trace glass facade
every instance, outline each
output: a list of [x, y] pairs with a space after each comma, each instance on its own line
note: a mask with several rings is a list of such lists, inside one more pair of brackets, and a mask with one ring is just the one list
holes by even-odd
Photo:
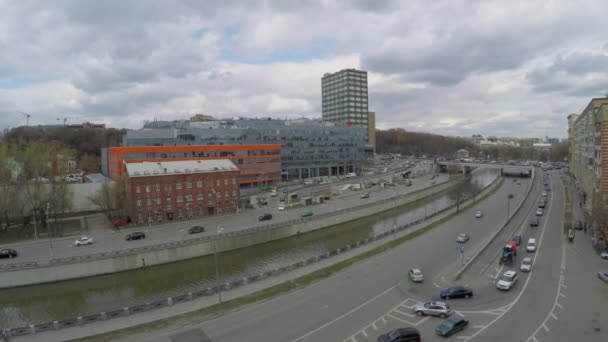
[[367, 72], [353, 69], [345, 69], [338, 72], [330, 74], [325, 74], [322, 79], [322, 117], [324, 121], [335, 122], [340, 122], [353, 127], [368, 127], [368, 97]]
[[[155, 122], [146, 124], [143, 130], [129, 131], [123, 140], [123, 146], [163, 146], [204, 145], [253, 145], [280, 144], [281, 178], [286, 179], [320, 177], [359, 171], [366, 157], [365, 153], [367, 129], [363, 128], [354, 128], [306, 119], [289, 121], [264, 119], [239, 119], [207, 122]], [[204, 156], [222, 156], [222, 152], [205, 152]], [[257, 151], [247, 151], [251, 158], [255, 158]], [[241, 168], [240, 161], [233, 160], [236, 166]], [[171, 130], [175, 134], [166, 134], [165, 130]], [[241, 180], [246, 177], [241, 169]], [[255, 170], [265, 167], [257, 165]], [[155, 155], [146, 157], [160, 157]]]

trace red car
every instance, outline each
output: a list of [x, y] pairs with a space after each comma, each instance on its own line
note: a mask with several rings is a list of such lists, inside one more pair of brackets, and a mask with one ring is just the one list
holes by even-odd
[[129, 223], [127, 219], [122, 219], [118, 218], [120, 219], [116, 219], [112, 222], [113, 226], [117, 228], [121, 226], [127, 225]]

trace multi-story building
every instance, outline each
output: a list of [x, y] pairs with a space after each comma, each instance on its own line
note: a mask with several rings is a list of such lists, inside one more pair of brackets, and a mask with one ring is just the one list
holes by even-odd
[[574, 124], [579, 116], [578, 114], [572, 113], [567, 116], [568, 124], [568, 164], [570, 174], [575, 174], [574, 151]]
[[340, 122], [348, 126], [355, 127], [362, 127], [367, 128], [369, 124], [368, 119], [369, 114], [368, 109], [368, 95], [367, 72], [354, 69], [344, 69], [337, 72], [325, 74], [322, 78], [322, 120], [330, 122]]
[[124, 147], [114, 147], [102, 149], [102, 173], [112, 179], [116, 180], [126, 171], [126, 167], [129, 163], [152, 162], [179, 161], [213, 160], [226, 159], [233, 161], [241, 172], [240, 176], [239, 185], [265, 184], [281, 180], [281, 146], [277, 144], [243, 144], [235, 145], [235, 141], [231, 144], [205, 145], [191, 144], [190, 135], [182, 136], [177, 135], [175, 130], [165, 129], [167, 130], [145, 130], [129, 131], [125, 138]]
[[235, 212], [237, 207], [239, 195], [239, 170], [229, 159], [213, 160], [172, 161], [154, 162], [138, 162], [126, 164], [127, 180], [127, 203], [129, 216], [138, 224], [177, 220], [197, 217]]
[[[366, 158], [366, 128], [349, 127], [337, 124], [315, 120], [304, 119], [287, 121], [266, 119], [230, 119], [203, 122], [181, 121], [157, 121], [146, 124], [142, 130], [129, 130], [123, 140], [123, 147], [117, 149], [140, 148], [138, 154], [128, 157], [108, 158], [108, 164], [121, 169], [120, 160], [136, 158], [140, 161], [158, 158], [192, 157], [197, 158], [222, 157], [232, 159], [241, 171], [241, 184], [260, 178], [260, 174], [247, 174], [249, 170], [257, 172], [273, 171], [272, 180], [287, 180], [338, 175], [360, 171]], [[255, 158], [256, 163], [246, 170], [238, 159]], [[152, 147], [157, 148], [164, 147], [177, 152], [153, 152]], [[229, 147], [240, 149], [238, 153], [224, 150]], [[204, 149], [204, 154], [189, 151]], [[112, 174], [112, 166], [107, 171]], [[106, 167], [102, 160], [102, 169]]]
[[582, 206], [588, 214], [592, 213], [595, 200], [603, 200], [605, 204], [608, 199], [608, 158], [603, 158], [608, 155], [608, 98], [593, 98], [578, 118], [574, 118], [571, 140], [573, 143], [573, 159], [574, 165], [572, 169], [576, 178], [582, 197]]

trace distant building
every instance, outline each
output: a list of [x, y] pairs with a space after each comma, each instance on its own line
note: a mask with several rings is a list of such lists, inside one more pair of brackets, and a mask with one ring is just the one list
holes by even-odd
[[549, 150], [551, 148], [551, 144], [547, 143], [534, 143], [533, 146], [533, 148], [540, 150]]
[[322, 117], [323, 121], [334, 122], [340, 122], [351, 127], [368, 127], [368, 95], [367, 72], [354, 69], [344, 69], [337, 72], [325, 74], [322, 78]]
[[465, 149], [459, 149], [456, 153], [456, 158], [457, 160], [468, 159], [469, 157], [469, 151], [468, 151]]
[[83, 122], [85, 123], [75, 124], [65, 124], [64, 126], [65, 128], [74, 129], [84, 129], [88, 128], [97, 129], [101, 129], [105, 130], [107, 126], [103, 123], [97, 123]]
[[546, 135], [545, 142], [546, 143], [547, 143], [551, 145], [558, 144], [559, 142], [559, 138], [550, 138], [547, 136]]
[[231, 213], [236, 211], [239, 195], [239, 170], [229, 159], [215, 160], [176, 161], [127, 163], [126, 170], [128, 176], [127, 197], [129, 215], [137, 224], [178, 220], [211, 215]]

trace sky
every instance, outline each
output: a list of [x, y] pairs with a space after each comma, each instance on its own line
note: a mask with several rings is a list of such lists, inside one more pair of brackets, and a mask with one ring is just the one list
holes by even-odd
[[26, 125], [25, 113], [30, 114], [29, 125], [90, 122], [104, 122], [110, 127], [140, 128], [145, 120], [177, 120], [202, 112], [220, 118], [242, 117], [309, 118], [321, 117], [321, 77], [326, 73], [352, 67], [368, 71], [369, 108], [376, 113], [377, 129], [394, 128], [459, 136], [476, 134], [517, 137], [567, 137], [567, 114], [581, 112], [592, 98], [608, 95], [608, 26], [604, 15], [608, 12], [608, 1], [498, 1], [298, 0], [275, 0], [70, 1], [0, 0], [0, 129]]

